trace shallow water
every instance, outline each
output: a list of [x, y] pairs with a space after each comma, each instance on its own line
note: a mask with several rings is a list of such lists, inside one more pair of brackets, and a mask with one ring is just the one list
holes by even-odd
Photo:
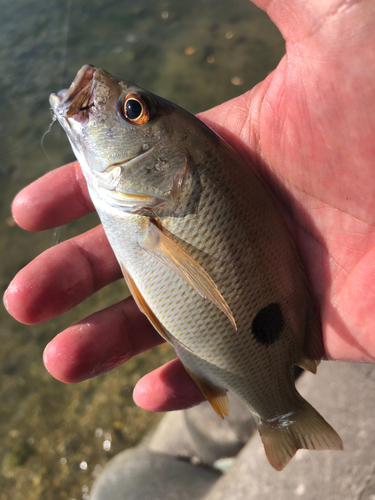
[[[45, 153], [39, 143], [51, 120], [48, 102], [49, 94], [69, 85], [80, 67], [87, 62], [104, 68], [115, 75], [134, 82], [186, 108], [193, 113], [209, 108], [244, 92], [263, 79], [277, 64], [284, 52], [283, 39], [268, 18], [247, 0], [224, 2], [220, 0], [161, 1], [141, 0], [78, 0], [39, 2], [35, 0], [0, 0], [0, 117], [0, 228], [0, 283], [3, 292], [17, 271], [54, 243], [54, 231], [30, 234], [17, 227], [10, 216], [10, 201], [20, 189], [46, 172], [74, 159], [65, 136], [56, 123], [44, 141]], [[1, 344], [0, 359], [0, 499], [87, 499], [92, 480], [115, 453], [139, 442], [158, 420], [159, 416], [140, 410], [132, 402], [132, 389], [140, 376], [174, 356], [165, 345], [136, 358], [110, 373], [74, 386], [68, 386], [54, 380], [43, 367], [42, 354], [44, 347], [58, 332], [89, 314], [121, 299], [128, 294], [123, 282], [116, 282], [84, 302], [73, 311], [45, 324], [32, 327], [18, 324], [1, 308], [0, 337]], [[93, 214], [62, 228], [60, 238], [67, 239], [99, 223]]]

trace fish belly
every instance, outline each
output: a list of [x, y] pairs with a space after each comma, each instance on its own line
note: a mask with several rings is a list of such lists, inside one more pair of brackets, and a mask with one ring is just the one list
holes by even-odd
[[[279, 339], [269, 346], [256, 339], [250, 329], [254, 315], [254, 293], [247, 284], [246, 273], [239, 273], [243, 282], [236, 293], [226, 293], [225, 288], [220, 286], [223, 281], [229, 281], [229, 277], [224, 274], [224, 266], [221, 273], [217, 273], [218, 259], [199, 256], [199, 251], [195, 246], [194, 257], [201, 260], [211, 276], [215, 276], [221, 290], [233, 313], [237, 323], [237, 331], [222, 312], [213, 304], [203, 298], [182, 279], [165, 266], [142, 249], [137, 242], [136, 216], [132, 215], [120, 220], [109, 214], [102, 213], [101, 217], [109, 239], [118, 259], [125, 267], [150, 308], [168, 333], [170, 340], [182, 362], [189, 372], [222, 388], [233, 391], [253, 412], [267, 419], [289, 412], [296, 406], [297, 400], [291, 373], [293, 362], [301, 353], [303, 339], [301, 335], [294, 338], [292, 342]], [[292, 333], [285, 331], [284, 337], [292, 337]], [[237, 258], [244, 259], [240, 251]], [[248, 300], [243, 299], [242, 294], [246, 294]]]

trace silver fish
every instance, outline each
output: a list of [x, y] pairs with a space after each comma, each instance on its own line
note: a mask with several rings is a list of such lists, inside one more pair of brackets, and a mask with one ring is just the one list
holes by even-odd
[[283, 469], [299, 448], [342, 450], [342, 441], [336, 432], [296, 390], [292, 373], [293, 364], [315, 373], [323, 352], [321, 328], [301, 265], [284, 222], [273, 200], [258, 178], [233, 149], [199, 120], [177, 106], [133, 84], [117, 79], [103, 70], [86, 65], [79, 71], [70, 88], [50, 96], [51, 109], [66, 133], [84, 173], [92, 200], [136, 302], [160, 334], [172, 345], [186, 369], [217, 413], [223, 417], [229, 413], [227, 390], [233, 391], [255, 415], [269, 462], [277, 470]]

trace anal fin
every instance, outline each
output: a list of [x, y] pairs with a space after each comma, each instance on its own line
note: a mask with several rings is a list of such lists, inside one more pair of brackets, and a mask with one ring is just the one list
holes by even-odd
[[218, 415], [223, 418], [228, 415], [230, 410], [228, 397], [227, 392], [224, 388], [219, 387], [196, 375], [187, 369], [184, 364], [186, 370], [199, 388], [207, 400]]
[[153, 312], [150, 308], [143, 296], [136, 285], [134, 281], [123, 265], [121, 264], [122, 273], [123, 273], [125, 280], [132, 295], [139, 308], [148, 318], [151, 323], [158, 332], [166, 341], [170, 343], [167, 333], [165, 329]]

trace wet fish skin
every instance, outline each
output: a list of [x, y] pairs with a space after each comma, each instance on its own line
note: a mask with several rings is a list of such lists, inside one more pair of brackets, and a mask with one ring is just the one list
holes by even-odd
[[[223, 416], [229, 412], [226, 390], [232, 390], [255, 414], [268, 459], [276, 469], [282, 470], [299, 448], [320, 449], [342, 449], [342, 441], [332, 428], [296, 391], [291, 369], [295, 363], [315, 373], [323, 351], [321, 328], [302, 268], [284, 222], [274, 202], [261, 182], [235, 151], [201, 122], [181, 108], [134, 85], [118, 79], [99, 69], [84, 65], [69, 90], [52, 95], [50, 99], [52, 110], [66, 132], [85, 175], [91, 196], [131, 291], [139, 306], [162, 336], [172, 344], [185, 367], [216, 411]], [[123, 114], [128, 95], [135, 95], [147, 113], [147, 122], [135, 124]]]

